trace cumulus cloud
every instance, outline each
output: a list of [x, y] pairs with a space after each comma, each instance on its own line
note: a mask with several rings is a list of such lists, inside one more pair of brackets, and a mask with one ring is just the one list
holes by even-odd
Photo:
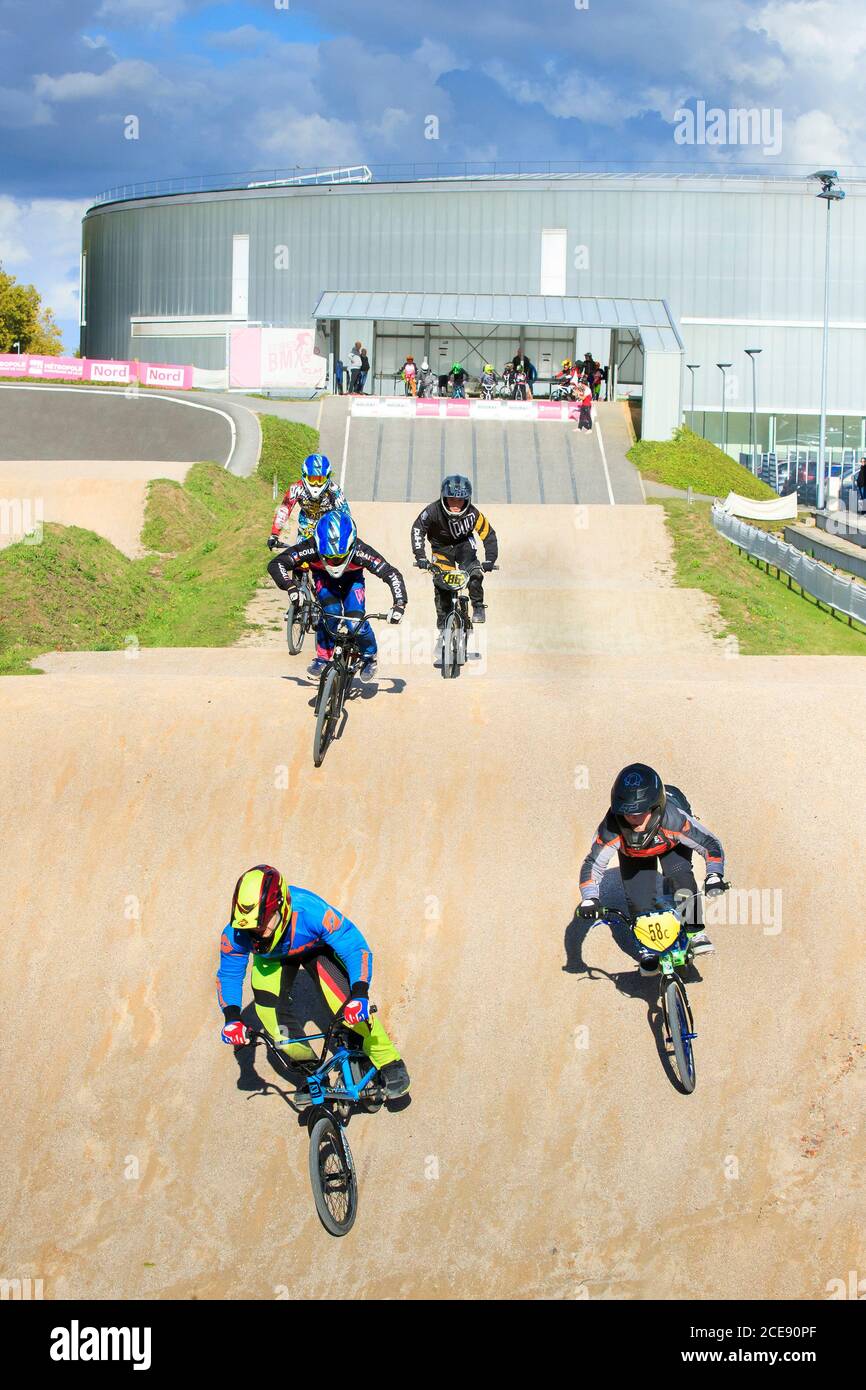
[[0, 262], [5, 270], [23, 283], [33, 283], [63, 329], [65, 350], [71, 351], [78, 347], [79, 289], [79, 271], [82, 218], [88, 204], [79, 200], [51, 199], [18, 200], [7, 196], [0, 196]]
[[169, 87], [153, 64], [136, 60], [119, 61], [102, 73], [82, 71], [65, 73], [57, 78], [42, 73], [34, 79], [34, 90], [38, 99], [51, 103], [99, 99], [119, 94], [146, 93], [152, 98]]

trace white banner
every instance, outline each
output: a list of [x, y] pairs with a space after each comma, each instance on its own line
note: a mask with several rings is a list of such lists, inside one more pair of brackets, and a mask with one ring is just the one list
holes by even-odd
[[725, 512], [731, 515], [760, 520], [773, 520], [797, 518], [797, 494], [793, 492], [784, 497], [779, 497], [760, 501], [742, 497], [730, 491], [722, 505]]
[[261, 332], [261, 361], [260, 384], [262, 388], [301, 388], [314, 389], [324, 387], [327, 377], [327, 359], [315, 351], [315, 329], [263, 328]]
[[386, 397], [357, 396], [352, 398], [351, 413], [353, 417], [400, 418], [466, 419], [494, 421], [551, 421], [562, 422], [578, 418], [578, 408], [574, 403], [528, 402], [523, 401], [438, 398]]

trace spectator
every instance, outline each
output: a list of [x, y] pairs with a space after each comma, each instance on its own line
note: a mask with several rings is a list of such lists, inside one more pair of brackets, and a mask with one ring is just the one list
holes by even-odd
[[360, 347], [361, 366], [361, 370], [359, 378], [359, 392], [364, 393], [366, 381], [369, 373], [370, 367], [369, 359], [366, 347]]
[[350, 355], [350, 393], [357, 394], [359, 390], [359, 381], [362, 367], [361, 348], [360, 342], [356, 342]]
[[856, 483], [858, 495], [858, 514], [861, 510], [866, 509], [866, 456], [862, 456], [860, 466], [857, 476]]
[[604, 399], [606, 402], [609, 398], [608, 393], [609, 365], [605, 365], [601, 372], [604, 391]]
[[334, 377], [335, 393], [342, 395], [344, 383], [344, 364], [338, 356], [334, 364]]

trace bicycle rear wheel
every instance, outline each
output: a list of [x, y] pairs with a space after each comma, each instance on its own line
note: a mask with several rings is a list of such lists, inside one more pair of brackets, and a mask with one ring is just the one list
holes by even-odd
[[313, 749], [314, 766], [320, 767], [333, 737], [340, 708], [340, 683], [337, 669], [332, 665], [323, 674], [319, 695]]
[[357, 1181], [349, 1144], [342, 1128], [327, 1112], [314, 1123], [310, 1137], [309, 1166], [311, 1183], [317, 1212], [327, 1231], [336, 1236], [344, 1236], [351, 1228], [357, 1215]]
[[291, 619], [287, 615], [286, 626], [287, 643], [290, 654], [295, 655], [301, 651], [308, 628], [309, 606], [303, 602], [295, 608]]
[[459, 674], [460, 667], [459, 656], [460, 628], [454, 612], [448, 614], [442, 634], [442, 660], [441, 673], [443, 678], [448, 679], [456, 678]]
[[680, 1083], [686, 1093], [690, 1094], [694, 1091], [696, 1083], [696, 1071], [692, 1044], [693, 1022], [690, 1008], [684, 986], [675, 975], [665, 987], [664, 998], [664, 1007], [667, 1029], [673, 1048], [677, 1071]]

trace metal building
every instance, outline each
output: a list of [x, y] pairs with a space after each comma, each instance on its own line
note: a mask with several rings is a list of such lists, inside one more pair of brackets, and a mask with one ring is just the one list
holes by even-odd
[[[664, 439], [683, 418], [734, 454], [748, 447], [752, 402], [751, 365], [744, 349], [758, 347], [757, 398], [759, 444], [763, 450], [811, 449], [817, 444], [827, 210], [810, 180], [739, 177], [628, 175], [507, 176], [372, 182], [366, 170], [345, 172], [346, 181], [261, 183], [197, 191], [176, 180], [164, 191], [112, 190], [89, 209], [83, 221], [81, 347], [83, 355], [195, 364], [201, 384], [225, 385], [230, 334], [241, 325], [316, 327], [319, 350], [331, 361], [360, 339], [370, 351], [373, 391], [391, 393], [406, 351], [428, 356], [434, 368], [460, 357], [472, 374], [489, 358], [499, 367], [521, 341], [543, 377], [558, 369], [561, 358], [589, 351], [613, 367], [618, 390], [643, 394], [643, 436]], [[866, 182], [846, 181], [847, 200], [833, 209], [831, 220], [831, 314], [828, 442], [833, 450], [861, 450], [866, 441]]]

